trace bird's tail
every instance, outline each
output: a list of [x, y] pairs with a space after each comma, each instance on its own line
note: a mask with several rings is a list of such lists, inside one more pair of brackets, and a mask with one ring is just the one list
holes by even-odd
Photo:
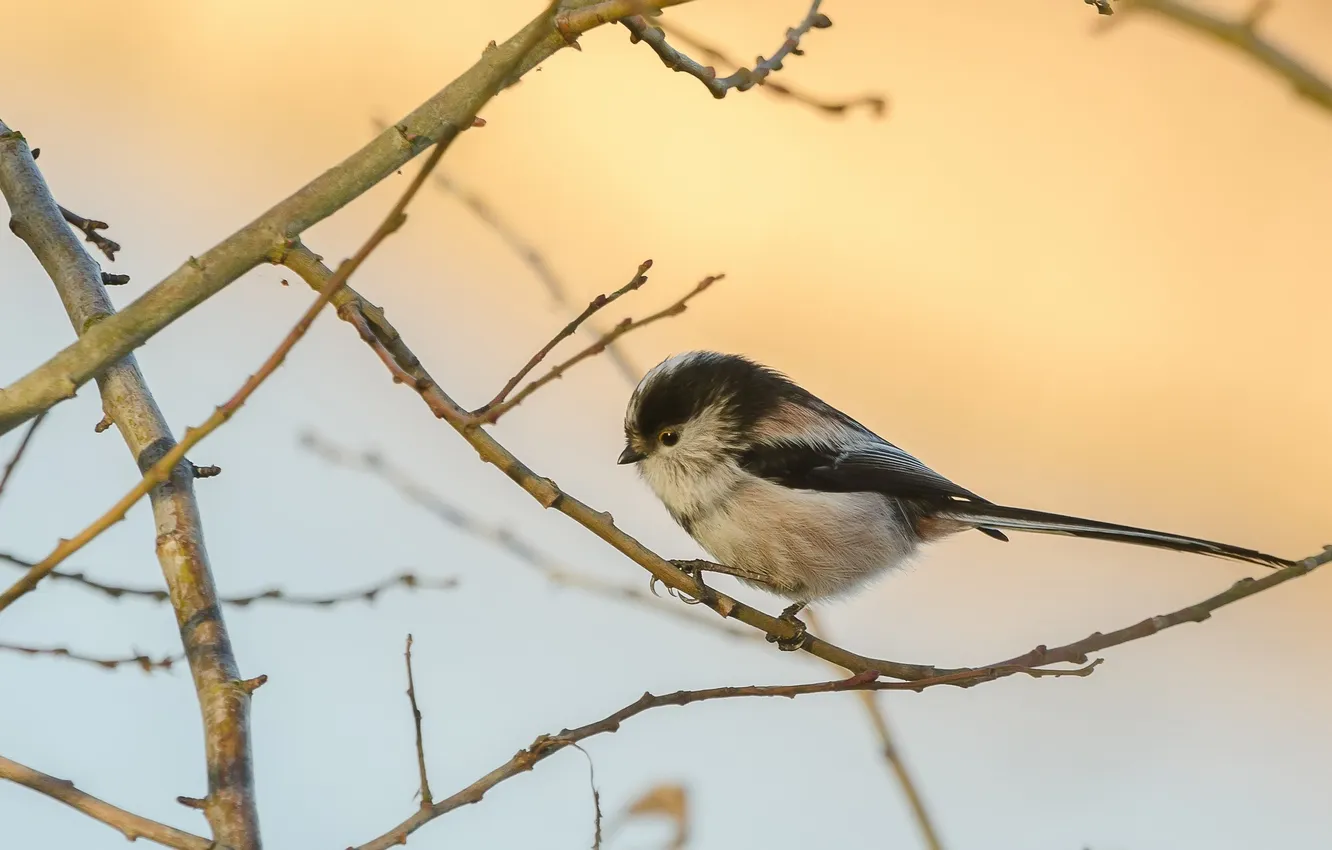
[[953, 501], [931, 512], [936, 516], [963, 522], [985, 529], [1007, 529], [1038, 533], [1059, 534], [1195, 553], [1257, 564], [1274, 568], [1291, 566], [1294, 562], [1252, 550], [1197, 538], [1086, 519], [987, 503]]

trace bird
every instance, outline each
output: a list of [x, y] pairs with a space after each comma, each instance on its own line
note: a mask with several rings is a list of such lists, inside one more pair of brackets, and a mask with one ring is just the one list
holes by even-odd
[[1200, 554], [1281, 569], [1294, 562], [1257, 551], [1183, 535], [998, 504], [958, 485], [775, 370], [741, 355], [691, 350], [665, 359], [647, 372], [630, 395], [624, 418], [625, 445], [617, 463], [632, 464], [672, 517], [717, 563], [682, 561], [702, 587], [702, 571], [724, 574], [792, 601], [781, 618], [803, 627], [795, 615], [810, 603], [844, 597], [915, 557], [923, 546], [971, 529], [1005, 542], [1004, 530], [1065, 535]]

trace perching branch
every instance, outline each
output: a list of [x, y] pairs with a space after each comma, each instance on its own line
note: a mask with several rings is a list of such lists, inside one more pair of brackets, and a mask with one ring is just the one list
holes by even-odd
[[[880, 680], [874, 673], [860, 673], [844, 679], [797, 685], [735, 686], [679, 691], [658, 696], [645, 692], [640, 698], [598, 721], [551, 735], [539, 735], [533, 743], [500, 766], [461, 790], [427, 808], [423, 808], [381, 836], [352, 850], [384, 850], [406, 842], [407, 837], [428, 822], [462, 806], [479, 802], [489, 790], [504, 781], [533, 768], [538, 763], [557, 752], [599, 734], [617, 732], [623, 722], [650, 709], [668, 706], [682, 706], [705, 701], [746, 697], [780, 697], [793, 698], [804, 695], [862, 690], [919, 690], [936, 685], [960, 683], [972, 675], [972, 670], [909, 682]], [[1026, 669], [994, 670], [995, 677], [1021, 673], [1043, 675], [1057, 672]], [[1094, 669], [1094, 664], [1077, 670], [1057, 671], [1065, 675], [1085, 676]]]
[[[496, 90], [510, 85], [558, 50], [576, 43], [581, 33], [640, 11], [638, 0], [566, 0], [555, 17], [544, 11], [508, 40], [488, 51], [467, 71], [426, 102], [341, 163], [323, 172], [314, 180], [199, 257], [191, 259], [119, 313], [86, 329], [79, 340], [0, 392], [0, 435], [73, 395], [82, 386], [171, 323], [286, 246], [290, 240], [352, 201], [434, 144], [446, 145], [472, 124], [476, 114]], [[652, 0], [656, 9], [678, 5], [689, 0]]]
[[[661, 20], [650, 21], [642, 16], [634, 16], [620, 21], [631, 33], [631, 41], [643, 41], [656, 53], [666, 67], [696, 77], [717, 98], [724, 97], [727, 90], [726, 81], [735, 80], [741, 71], [719, 80], [713, 67], [702, 64], [668, 44], [667, 36], [688, 46], [711, 62], [742, 69], [742, 64], [724, 53], [721, 49], [686, 31], [675, 24], [668, 24]], [[765, 75], [759, 81], [762, 89], [776, 96], [786, 98], [816, 109], [826, 114], [839, 116], [856, 107], [865, 107], [876, 117], [881, 117], [887, 109], [887, 99], [881, 95], [865, 95], [843, 100], [829, 100], [805, 93]]]
[[143, 672], [152, 672], [156, 670], [171, 670], [175, 664], [183, 659], [184, 655], [173, 655], [155, 659], [143, 654], [117, 658], [102, 658], [81, 654], [63, 647], [36, 647], [4, 643], [0, 643], [0, 651], [4, 651], [31, 656], [43, 656], [64, 658], [89, 664], [113, 671], [123, 665], [131, 665], [139, 667]]
[[1259, 34], [1257, 28], [1262, 18], [1273, 6], [1272, 0], [1257, 0], [1246, 15], [1233, 19], [1228, 19], [1199, 10], [1190, 4], [1169, 0], [1119, 0], [1121, 11], [1154, 13], [1212, 38], [1241, 52], [1289, 83], [1297, 94], [1325, 110], [1332, 112], [1332, 81]]
[[[193, 491], [193, 467], [183, 456], [191, 441], [177, 444], [132, 355], [127, 355], [97, 377], [104, 412], [119, 429], [138, 466], [155, 470], [137, 489], [137, 498], [148, 493], [152, 506], [157, 556], [171, 599], [197, 694], [204, 731], [208, 796], [205, 811], [215, 840], [236, 850], [258, 850], [260, 843], [249, 739], [249, 693], [238, 685], [241, 678], [221, 612], [204, 539], [198, 504]], [[97, 263], [88, 255], [68, 227], [22, 137], [0, 122], [0, 186], [12, 213], [11, 227], [28, 245], [54, 283], [74, 329], [81, 337], [114, 320], [117, 315], [102, 283]], [[34, 567], [0, 596], [0, 611], [29, 590], [66, 555], [95, 537], [95, 533], [59, 543], [54, 557]], [[125, 515], [123, 510], [102, 528]]]
[[25, 786], [71, 807], [119, 831], [130, 841], [142, 838], [160, 845], [181, 850], [217, 850], [217, 844], [205, 838], [132, 814], [77, 789], [72, 782], [56, 778], [0, 756], [0, 778]]
[[[553, 367], [541, 376], [525, 385], [520, 391], [508, 398], [503, 398], [505, 393], [496, 396], [500, 403], [492, 402], [481, 408], [468, 414], [469, 420], [474, 425], [493, 424], [507, 412], [522, 403], [525, 399], [544, 386], [559, 378], [572, 367], [604, 351], [608, 345], [626, 334], [661, 320], [681, 314], [687, 309], [688, 302], [705, 291], [714, 283], [725, 277], [721, 274], [706, 277], [674, 303], [663, 309], [638, 320], [627, 318], [618, 323], [597, 341]], [[531, 368], [562, 337], [558, 334], [525, 368]], [[603, 302], [593, 301], [583, 316], [590, 315], [615, 298], [611, 298]], [[515, 378], [521, 379], [524, 372], [520, 372]]]

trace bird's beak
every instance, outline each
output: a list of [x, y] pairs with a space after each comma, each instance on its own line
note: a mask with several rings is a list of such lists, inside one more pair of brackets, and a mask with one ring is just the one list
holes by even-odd
[[647, 455], [635, 449], [632, 445], [627, 445], [618, 457], [617, 463], [622, 465], [625, 464], [636, 463], [645, 459]]

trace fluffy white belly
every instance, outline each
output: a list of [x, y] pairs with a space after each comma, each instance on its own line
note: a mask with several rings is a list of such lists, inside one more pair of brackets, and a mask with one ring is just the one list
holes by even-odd
[[749, 479], [690, 519], [685, 528], [717, 562], [764, 577], [767, 588], [797, 601], [807, 602], [849, 593], [882, 572], [901, 565], [914, 553], [918, 541], [893, 501], [875, 493], [826, 493], [791, 489], [764, 480]]

